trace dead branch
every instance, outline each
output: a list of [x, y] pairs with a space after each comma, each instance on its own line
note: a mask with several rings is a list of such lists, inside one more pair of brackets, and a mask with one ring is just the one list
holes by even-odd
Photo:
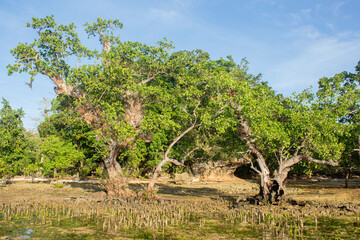
[[192, 125], [183, 132], [178, 136], [174, 139], [167, 149], [164, 156], [165, 156], [166, 158], [169, 153], [172, 147], [185, 135], [193, 129], [202, 125], [203, 124], [195, 124], [195, 123]]

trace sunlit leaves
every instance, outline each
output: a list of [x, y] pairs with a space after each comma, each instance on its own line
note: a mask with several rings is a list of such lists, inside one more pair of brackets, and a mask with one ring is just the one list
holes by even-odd
[[24, 112], [20, 109], [16, 110], [12, 109], [12, 108], [7, 100], [2, 99], [2, 107], [0, 110], [0, 176], [15, 174], [24, 174], [25, 168], [26, 166], [35, 162], [36, 158], [32, 152], [34, 150], [29, 139], [25, 133], [25, 130], [23, 126], [22, 117], [24, 116]]
[[360, 165], [359, 153], [355, 150], [359, 148], [359, 132], [360, 126], [359, 122], [360, 98], [360, 91], [359, 87], [360, 81], [360, 61], [356, 67], [355, 66], [356, 73], [343, 72], [329, 78], [325, 77], [319, 80], [319, 89], [317, 93], [318, 101], [318, 107], [329, 115], [337, 119], [338, 122], [341, 123], [336, 134], [336, 135], [345, 146], [345, 150], [342, 154], [342, 159], [341, 163], [344, 167], [349, 168]]
[[83, 152], [77, 150], [71, 142], [67, 142], [60, 138], [54, 135], [50, 135], [50, 136], [43, 138], [40, 144], [40, 150], [43, 157], [42, 168], [43, 166], [44, 175], [56, 177], [57, 171], [63, 171], [76, 167], [74, 166], [85, 158]]

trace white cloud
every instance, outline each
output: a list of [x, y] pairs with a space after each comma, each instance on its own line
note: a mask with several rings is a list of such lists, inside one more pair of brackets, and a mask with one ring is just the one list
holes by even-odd
[[312, 15], [313, 11], [311, 8], [306, 8], [308, 9], [302, 9], [297, 12], [289, 14], [291, 23], [294, 24], [300, 24], [306, 20], [307, 19], [311, 18], [311, 13]]
[[333, 11], [333, 13], [335, 16], [339, 16], [341, 13], [340, 14], [342, 6], [346, 4], [348, 2], [346, 1], [337, 1], [339, 2], [335, 2], [332, 7]]
[[296, 28], [290, 31], [289, 36], [300, 38], [309, 38], [313, 39], [318, 38], [322, 35], [321, 34], [317, 28], [311, 25], [305, 25], [298, 28]]
[[298, 54], [276, 65], [270, 70], [264, 73], [265, 80], [269, 80], [272, 87], [282, 93], [287, 92], [288, 94], [294, 91], [298, 92], [312, 85], [316, 88], [318, 79], [324, 76], [330, 77], [337, 73], [344, 71], [354, 71], [354, 68], [359, 60], [360, 44], [360, 38], [355, 38], [351, 40], [344, 41], [336, 37], [330, 38], [321, 38], [303, 46]]
[[170, 10], [170, 11], [162, 9], [158, 9], [152, 8], [151, 10], [150, 8], [150, 13], [151, 17], [158, 19], [166, 23], [170, 23], [175, 21], [179, 19], [181, 16], [182, 15], [178, 12], [174, 10]]
[[191, 7], [198, 1], [195, 0], [174, 0], [173, 2], [176, 7], [182, 9], [180, 10], [186, 11]]

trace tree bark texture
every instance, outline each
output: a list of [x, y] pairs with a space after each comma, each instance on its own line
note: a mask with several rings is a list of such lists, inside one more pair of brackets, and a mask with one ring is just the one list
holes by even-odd
[[154, 189], [157, 179], [161, 173], [162, 169], [162, 168], [168, 161], [167, 159], [163, 159], [157, 166], [151, 179], [148, 185], [147, 190], [150, 194], [151, 193], [155, 190]]
[[122, 198], [127, 198], [132, 197], [135, 195], [134, 194], [131, 190], [127, 188], [127, 180], [126, 176], [124, 176], [120, 165], [116, 160], [119, 154], [119, 153], [121, 146], [121, 145], [116, 143], [111, 145], [111, 149], [109, 155], [109, 156], [104, 159], [104, 163], [106, 170], [107, 170], [109, 179], [108, 180], [105, 187], [106, 190], [109, 198], [113, 198], [117, 197]]

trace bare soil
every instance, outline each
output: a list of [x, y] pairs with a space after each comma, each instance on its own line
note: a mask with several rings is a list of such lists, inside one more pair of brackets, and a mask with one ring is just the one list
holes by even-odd
[[[29, 183], [26, 181], [17, 181], [0, 187], [0, 202], [29, 201], [46, 201], [53, 200], [64, 201], [68, 200], [85, 201], [101, 201], [106, 199], [106, 195], [99, 184], [92, 183], [70, 182], [66, 182], [62, 184], [38, 183]], [[233, 182], [194, 182], [179, 184], [164, 180], [158, 184], [158, 190], [157, 194], [160, 199], [169, 200], [202, 200], [222, 198], [230, 200], [235, 200], [254, 195], [258, 192], [258, 184], [252, 180], [244, 180], [240, 179]], [[322, 203], [349, 203], [360, 204], [360, 178], [353, 178], [350, 182], [350, 188], [345, 188], [344, 179], [316, 178], [312, 179], [303, 179], [289, 180], [287, 184], [287, 197], [299, 201], [314, 201]], [[146, 185], [146, 181], [134, 181], [128, 185], [132, 189], [136, 191], [143, 191]]]

